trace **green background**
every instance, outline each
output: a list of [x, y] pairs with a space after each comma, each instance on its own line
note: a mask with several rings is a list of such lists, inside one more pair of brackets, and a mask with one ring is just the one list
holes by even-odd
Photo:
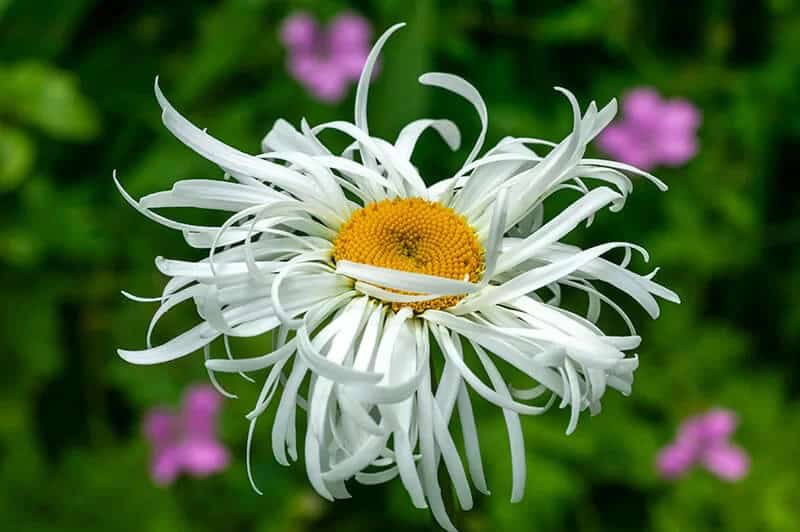
[[[422, 116], [449, 117], [464, 127], [465, 147], [453, 155], [431, 134], [425, 134], [416, 162], [430, 183], [457, 170], [479, 128], [473, 110], [459, 98], [416, 84], [418, 74], [434, 69], [460, 74], [474, 83], [488, 103], [491, 143], [506, 135], [561, 139], [571, 128], [570, 108], [551, 86], [570, 87], [585, 107], [594, 98], [601, 104], [635, 86], [652, 85], [668, 97], [686, 96], [703, 110], [700, 154], [682, 168], [655, 171], [672, 187], [665, 195], [640, 179], [623, 213], [601, 212], [595, 225], [572, 239], [579, 244], [625, 239], [645, 245], [662, 268], [659, 279], [682, 295], [683, 305], [667, 305], [656, 323], [634, 311], [644, 339], [632, 397], [608, 393], [600, 417], [583, 416], [576, 434], [565, 437], [566, 411], [524, 420], [529, 472], [524, 502], [510, 505], [510, 464], [500, 411], [475, 400], [491, 497], [477, 496], [476, 509], [457, 518], [463, 530], [690, 531], [800, 531], [799, 401], [800, 337], [800, 223], [796, 184], [800, 162], [800, 9], [796, 1], [649, 1], [602, 0], [515, 2], [508, 0], [444, 2], [391, 0], [348, 4], [371, 19], [377, 32], [399, 20], [410, 23], [388, 43], [370, 98], [370, 132], [392, 139], [404, 123]], [[286, 14], [303, 7], [326, 21], [349, 5], [332, 0], [286, 4], [264, 0], [141, 2], [0, 0], [0, 483], [0, 525], [4, 530], [171, 531], [437, 530], [427, 512], [413, 509], [398, 480], [382, 487], [354, 487], [355, 498], [329, 505], [311, 492], [301, 464], [286, 469], [273, 462], [264, 421], [254, 448], [255, 474], [265, 496], [251, 492], [244, 470], [245, 414], [258, 390], [235, 376], [222, 381], [242, 399], [225, 403], [221, 434], [235, 458], [228, 471], [205, 480], [182, 479], [169, 488], [154, 487], [147, 474], [148, 449], [139, 429], [143, 412], [158, 403], [176, 404], [185, 385], [206, 379], [200, 354], [163, 367], [133, 367], [115, 356], [115, 347], [141, 348], [153, 306], [123, 300], [120, 290], [157, 295], [166, 280], [154, 270], [154, 255], [198, 259], [177, 234], [144, 219], [122, 201], [110, 180], [113, 168], [134, 196], [168, 188], [176, 179], [221, 177], [221, 172], [184, 147], [163, 129], [151, 87], [157, 73], [165, 92], [188, 117], [232, 145], [253, 153], [276, 117], [314, 122], [352, 118], [353, 91], [338, 105], [317, 104], [287, 73], [276, 30]], [[652, 460], [683, 417], [713, 406], [732, 407], [742, 418], [735, 438], [752, 456], [752, 470], [745, 480], [731, 485], [697, 469], [676, 483], [658, 479]], [[194, 322], [188, 306], [165, 318], [158, 336], [164, 340]]]

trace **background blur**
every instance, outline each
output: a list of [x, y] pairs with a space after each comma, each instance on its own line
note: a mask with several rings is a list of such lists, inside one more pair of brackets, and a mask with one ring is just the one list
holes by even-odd
[[[632, 397], [608, 393], [600, 417], [583, 416], [576, 434], [565, 437], [566, 411], [524, 420], [529, 470], [525, 501], [510, 505], [510, 464], [500, 411], [485, 406], [476, 412], [492, 497], [477, 496], [476, 510], [459, 518], [464, 530], [800, 531], [800, 378], [800, 212], [796, 193], [800, 151], [800, 7], [796, 1], [669, 0], [491, 1], [271, 2], [267, 0], [104, 2], [93, 0], [0, 0], [0, 491], [0, 527], [6, 530], [171, 531], [438, 530], [426, 511], [414, 510], [398, 480], [382, 487], [354, 487], [355, 499], [330, 505], [312, 493], [301, 465], [285, 469], [273, 462], [264, 421], [254, 447], [255, 473], [265, 497], [251, 492], [243, 465], [246, 424], [243, 419], [259, 389], [234, 376], [222, 381], [241, 398], [224, 404], [221, 436], [235, 458], [226, 472], [202, 480], [183, 478], [169, 488], [155, 487], [148, 475], [148, 447], [141, 434], [141, 415], [156, 404], [177, 404], [186, 384], [207, 380], [200, 354], [166, 366], [131, 367], [116, 356], [115, 347], [141, 348], [153, 305], [125, 301], [121, 289], [148, 296], [160, 293], [164, 280], [153, 267], [154, 255], [199, 259], [176, 233], [149, 222], [124, 203], [110, 180], [113, 168], [134, 197], [167, 188], [179, 178], [218, 178], [222, 173], [176, 141], [164, 130], [152, 91], [154, 75], [179, 111], [232, 145], [253, 153], [276, 117], [314, 122], [352, 118], [353, 89], [341, 104], [319, 104], [287, 74], [277, 31], [286, 14], [303, 8], [325, 21], [349, 7], [369, 18], [377, 34], [396, 21], [410, 23], [388, 45], [370, 99], [370, 132], [393, 139], [403, 124], [420, 116], [449, 117], [464, 127], [465, 148], [454, 154], [428, 133], [415, 160], [431, 182], [457, 170], [478, 131], [478, 119], [467, 103], [442, 91], [418, 87], [416, 77], [427, 70], [454, 72], [473, 82], [489, 104], [489, 145], [506, 135], [561, 139], [572, 127], [569, 107], [552, 85], [570, 87], [584, 106], [593, 98], [602, 104], [636, 86], [652, 85], [665, 96], [691, 99], [703, 112], [699, 155], [682, 168], [654, 170], [672, 189], [665, 195], [641, 179], [622, 214], [605, 213], [575, 241], [628, 240], [645, 245], [662, 268], [659, 279], [682, 295], [683, 305], [664, 305], [662, 318], [653, 323], [626, 301], [645, 339]], [[674, 483], [659, 479], [652, 464], [659, 448], [670, 441], [681, 418], [713, 406], [734, 408], [742, 422], [734, 440], [751, 454], [752, 468], [745, 480], [729, 484], [699, 469]], [[159, 333], [164, 340], [195, 321], [189, 305], [165, 318]]]

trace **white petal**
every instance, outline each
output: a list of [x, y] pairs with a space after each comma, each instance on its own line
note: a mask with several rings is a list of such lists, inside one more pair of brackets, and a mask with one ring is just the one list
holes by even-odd
[[434, 402], [430, 387], [430, 369], [426, 365], [426, 377], [422, 379], [417, 394], [417, 402], [419, 409], [418, 417], [421, 459], [420, 464], [423, 487], [433, 515], [439, 525], [449, 532], [457, 532], [447, 514], [442, 497], [441, 489], [438, 479], [437, 449], [434, 435], [433, 420], [433, 408]]
[[474, 106], [479, 116], [481, 123], [481, 130], [474, 146], [464, 163], [465, 166], [472, 162], [481, 150], [485, 137], [488, 125], [488, 113], [485, 103], [477, 89], [467, 81], [460, 77], [451, 74], [431, 72], [422, 75], [419, 79], [420, 84], [439, 87], [457, 94], [461, 96]]
[[321, 458], [321, 448], [322, 444], [312, 430], [307, 430], [305, 440], [305, 461], [307, 476], [311, 485], [320, 496], [332, 502], [335, 498], [324, 479], [323, 479], [320, 462]]
[[127, 203], [143, 215], [148, 218], [168, 228], [184, 231], [205, 232], [217, 231], [215, 227], [192, 225], [174, 221], [151, 211], [143, 207], [123, 188], [116, 175], [116, 170], [113, 171], [112, 178], [116, 187]]
[[424, 294], [449, 295], [460, 295], [470, 293], [479, 289], [479, 285], [467, 281], [463, 281], [437, 276], [397, 270], [342, 260], [337, 262], [336, 267], [337, 273], [358, 280], [388, 288]]
[[[338, 383], [377, 383], [383, 378], [383, 374], [357, 370], [351, 367], [343, 366], [338, 362], [322, 355], [312, 346], [305, 327], [301, 327], [297, 332], [299, 352], [305, 361], [316, 374]], [[343, 332], [339, 334], [355, 335], [357, 331], [355, 327], [358, 322], [347, 324], [345, 318], [339, 318], [342, 322]]]
[[[315, 157], [311, 157], [303, 153], [288, 151], [277, 151], [264, 154], [259, 157], [266, 159], [276, 159], [292, 163], [295, 168], [303, 169], [305, 174], [315, 181], [325, 196], [326, 204], [331, 207], [340, 217], [339, 222], [344, 223], [350, 214], [344, 194], [331, 172]], [[336, 230], [340, 226], [330, 226]]]
[[566, 433], [568, 435], [573, 433], [577, 426], [581, 403], [581, 397], [578, 376], [570, 359], [564, 359], [564, 365], [569, 385], [569, 394], [564, 395], [565, 401], [568, 397], [571, 407], [571, 411], [570, 418]]
[[498, 261], [497, 273], [502, 273], [516, 266], [522, 262], [534, 256], [539, 250], [560, 239], [571, 231], [583, 220], [608, 204], [623, 197], [607, 187], [600, 187], [593, 190], [571, 205], [552, 220], [540, 228], [534, 233], [511, 248], [503, 251]]
[[382, 471], [374, 473], [364, 473], [362, 472], [356, 473], [355, 477], [358, 482], [365, 485], [376, 485], [385, 483], [394, 479], [399, 473], [398, 469], [395, 465], [394, 467], [388, 468]]
[[164, 207], [189, 207], [227, 210], [235, 212], [254, 205], [261, 205], [276, 201], [286, 201], [288, 197], [266, 186], [253, 186], [221, 181], [196, 179], [179, 181], [174, 184], [171, 191], [159, 192], [142, 197], [139, 202], [142, 207], [148, 209]]
[[462, 356], [458, 353], [452, 340], [443, 328], [440, 334], [439, 329], [432, 329], [437, 332], [437, 340], [448, 362], [452, 363], [457, 369], [466, 382], [482, 397], [486, 400], [495, 405], [514, 412], [529, 415], [538, 415], [546, 412], [547, 408], [543, 407], [536, 407], [516, 402], [508, 395], [499, 394], [484, 384], [481, 380], [467, 365], [463, 360]]
[[399, 430], [394, 432], [393, 439], [394, 443], [395, 457], [399, 473], [403, 484], [416, 508], [427, 508], [422, 487], [412, 454], [408, 433]]
[[444, 119], [435, 120], [433, 119], [421, 119], [412, 122], [405, 126], [401, 131], [395, 143], [395, 147], [400, 154], [406, 158], [410, 159], [416, 144], [420, 136], [426, 129], [431, 128], [438, 132], [451, 150], [455, 151], [459, 149], [461, 137], [459, 129], [452, 121]]
[[[526, 461], [524, 445], [524, 438], [519, 417], [515, 411], [508, 409], [502, 409], [509, 439], [511, 458], [512, 480], [512, 486], [511, 503], [522, 501], [524, 494], [526, 479]], [[486, 371], [489, 378], [497, 394], [509, 400], [511, 399], [508, 388], [500, 373], [482, 348], [473, 342], [473, 346]]]
[[292, 422], [290, 428], [290, 421], [293, 421], [293, 413], [296, 407], [298, 390], [309, 368], [299, 358], [295, 358], [294, 364], [288, 379], [284, 385], [284, 390], [274, 419], [272, 433], [272, 448], [276, 461], [282, 465], [287, 466], [289, 465], [286, 455], [286, 449], [287, 433], [291, 430], [293, 433], [295, 429]]
[[[405, 26], [405, 23], [400, 23], [392, 26], [385, 31], [378, 39], [373, 46], [367, 58], [361, 73], [357, 87], [355, 101], [354, 121], [356, 126], [366, 133], [368, 133], [367, 110], [367, 105], [369, 85], [372, 82], [373, 70], [379, 56], [382, 48], [390, 36], [399, 29]], [[374, 169], [374, 164], [363, 150], [361, 154], [365, 156], [365, 165]]]
[[455, 316], [447, 312], [432, 310], [428, 310], [420, 316], [425, 319], [437, 323], [466, 337], [483, 346], [515, 367], [546, 386], [560, 395], [562, 391], [561, 380], [557, 379], [552, 370], [540, 365], [528, 356], [524, 355], [507, 340], [513, 341], [513, 337], [505, 338], [505, 334], [490, 327], [472, 322], [462, 317]]
[[664, 182], [647, 172], [628, 164], [620, 162], [600, 159], [583, 159], [583, 164], [602, 166], [617, 169], [632, 173], [643, 177], [654, 183], [661, 191], [667, 191], [668, 187]]
[[431, 295], [411, 295], [397, 292], [393, 292], [371, 284], [357, 281], [354, 286], [356, 290], [364, 294], [386, 302], [398, 302], [405, 303], [429, 301], [441, 297], [435, 294]]
[[372, 436], [351, 456], [343, 460], [330, 470], [322, 474], [323, 480], [328, 481], [345, 480], [350, 478], [370, 465], [385, 447], [389, 434], [385, 436]]
[[613, 242], [594, 247], [576, 254], [561, 261], [532, 269], [496, 287], [490, 287], [484, 290], [475, 297], [462, 300], [453, 312], [466, 313], [485, 306], [498, 304], [532, 292], [552, 283], [560, 280], [611, 250], [620, 247], [631, 247], [643, 253], [647, 257], [644, 249], [633, 244], [621, 242]]
[[215, 330], [208, 323], [204, 322], [159, 346], [144, 350], [137, 351], [118, 349], [118, 355], [129, 363], [144, 365], [156, 364], [175, 360], [198, 350], [210, 343], [221, 334]]
[[276, 151], [293, 151], [303, 153], [310, 155], [322, 155], [324, 152], [311, 140], [295, 129], [290, 123], [283, 119], [278, 119], [262, 141], [261, 146], [263, 152]]
[[475, 424], [474, 416], [469, 396], [466, 387], [462, 382], [459, 388], [457, 405], [461, 424], [470, 475], [477, 489], [481, 492], [488, 495], [490, 493], [486, 484], [481, 455], [477, 428]]
[[241, 358], [232, 360], [228, 359], [209, 359], [205, 364], [208, 369], [219, 372], [228, 373], [255, 371], [268, 367], [292, 355], [296, 349], [295, 340], [293, 339], [280, 348], [267, 354], [256, 357], [248, 358]]
[[494, 275], [495, 273], [500, 254], [503, 234], [505, 230], [505, 224], [507, 205], [507, 189], [503, 188], [498, 194], [495, 203], [491, 224], [486, 242], [485, 251], [485, 269], [482, 275], [481, 286], [486, 286]]
[[451, 436], [447, 425], [447, 421], [443, 416], [436, 402], [432, 404], [434, 434], [447, 470], [449, 473], [456, 492], [456, 496], [463, 510], [470, 510], [473, 505], [473, 501], [467, 478], [456, 447]]

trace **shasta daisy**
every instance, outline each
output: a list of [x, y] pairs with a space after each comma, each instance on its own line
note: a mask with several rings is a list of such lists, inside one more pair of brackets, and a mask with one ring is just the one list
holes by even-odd
[[[134, 200], [114, 178], [123, 197], [146, 217], [182, 232], [189, 246], [209, 251], [207, 258], [196, 262], [158, 258], [155, 266], [170, 279], [159, 299], [143, 351], [119, 350], [120, 357], [134, 364], [161, 364], [203, 349], [212, 383], [218, 386], [214, 373], [266, 372], [258, 399], [249, 415], [248, 468], [255, 424], [273, 400], [278, 401], [270, 435], [275, 460], [284, 465], [298, 459], [297, 411], [304, 411], [303, 452], [308, 477], [316, 492], [328, 499], [348, 497], [346, 481], [375, 484], [399, 478], [417, 508], [429, 507], [442, 528], [455, 530], [444, 508], [439, 472], [442, 464], [465, 511], [473, 506], [471, 486], [488, 494], [472, 402], [476, 395], [500, 408], [507, 428], [513, 472], [511, 501], [521, 501], [526, 477], [524, 444], [519, 415], [540, 415], [555, 403], [570, 410], [567, 434], [575, 430], [581, 410], [598, 413], [607, 388], [630, 394], [640, 338], [625, 311], [600, 287], [611, 286], [633, 298], [653, 319], [660, 313], [657, 298], [678, 302], [676, 294], [628, 267], [634, 251], [648, 259], [645, 249], [627, 242], [611, 242], [584, 249], [563, 243], [562, 237], [606, 207], [619, 212], [632, 188], [631, 173], [666, 189], [654, 176], [623, 163], [584, 157], [585, 148], [616, 115], [615, 100], [599, 110], [593, 101], [584, 112], [570, 91], [559, 88], [573, 110], [572, 132], [558, 144], [534, 138], [506, 138], [482, 153], [487, 126], [487, 108], [473, 85], [449, 73], [422, 74], [419, 82], [455, 93], [473, 105], [482, 123], [479, 137], [460, 169], [451, 177], [428, 187], [410, 158], [422, 132], [433, 128], [454, 151], [460, 144], [460, 130], [447, 119], [421, 119], [406, 125], [394, 142], [370, 135], [367, 120], [368, 88], [379, 51], [401, 23], [382, 34], [369, 55], [357, 87], [354, 122], [334, 121], [312, 127], [303, 120], [299, 129], [280, 119], [263, 140], [261, 154], [251, 155], [226, 145], [180, 115], [155, 86], [165, 125], [179, 140], [223, 169], [226, 180], [180, 180], [169, 190]], [[194, 301], [200, 322], [162, 345], [151, 345], [152, 329], [166, 312], [185, 301]], [[220, 227], [182, 223], [156, 213], [161, 207], [190, 207], [231, 213]], [[272, 347], [259, 357], [233, 358], [229, 337], [271, 337]], [[628, 331], [622, 335], [607, 335], [595, 324], [604, 306], [620, 316]], [[545, 219], [544, 206], [554, 193], [571, 188], [579, 198], [563, 210]], [[562, 288], [582, 292], [589, 300], [585, 316], [560, 307]], [[318, 140], [320, 132], [336, 130], [353, 140], [343, 153], [333, 153]], [[501, 368], [512, 367], [531, 382], [526, 389], [513, 388]], [[458, 417], [464, 447], [461, 454], [449, 427]], [[431, 356], [443, 357], [441, 374], [432, 373]], [[210, 358], [212, 343], [227, 352], [225, 358]], [[620, 264], [605, 257], [612, 250], [624, 250]]]

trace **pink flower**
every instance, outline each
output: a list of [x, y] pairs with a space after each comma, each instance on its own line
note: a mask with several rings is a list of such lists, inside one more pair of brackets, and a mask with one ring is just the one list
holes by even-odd
[[743, 478], [749, 470], [750, 460], [743, 450], [731, 444], [729, 440], [735, 429], [738, 420], [733, 412], [721, 409], [713, 409], [701, 415], [689, 418], [681, 424], [674, 442], [662, 449], [657, 458], [656, 465], [659, 472], [664, 478], [676, 478], [683, 475], [694, 465], [700, 465], [724, 480], [733, 481]]
[[344, 13], [333, 19], [325, 29], [321, 28], [311, 15], [304, 13], [297, 13], [285, 20], [281, 29], [281, 39], [288, 51], [288, 72], [309, 90], [319, 100], [329, 102], [339, 101], [343, 98], [350, 83], [358, 80], [370, 49], [371, 26], [365, 18], [353, 13]]
[[679, 166], [685, 163], [695, 155], [698, 149], [696, 131], [701, 121], [700, 111], [692, 104], [684, 99], [663, 100], [655, 90], [650, 88], [640, 88], [630, 91], [625, 97], [623, 103], [623, 118], [605, 129], [598, 138], [598, 146], [608, 154], [629, 164], [648, 170], [658, 165]]
[[192, 476], [202, 477], [225, 469], [229, 461], [228, 451], [216, 438], [216, 419], [223, 399], [211, 386], [199, 385], [188, 389], [185, 394], [181, 411], [175, 412], [162, 408], [155, 408], [148, 413], [144, 422], [144, 432], [152, 447], [150, 473], [156, 484], [165, 485], [172, 483], [182, 471]]

